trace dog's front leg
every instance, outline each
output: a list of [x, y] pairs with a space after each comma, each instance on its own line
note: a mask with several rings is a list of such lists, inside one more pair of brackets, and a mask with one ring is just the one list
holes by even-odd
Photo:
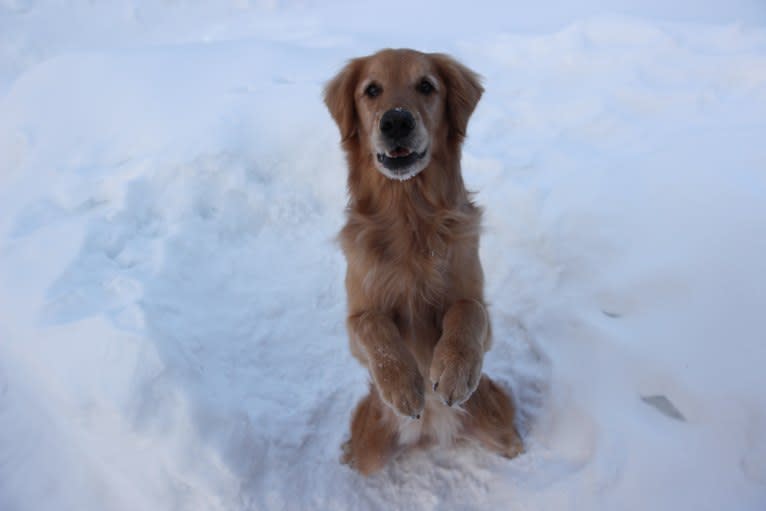
[[353, 339], [361, 345], [371, 376], [382, 400], [400, 415], [419, 419], [424, 407], [424, 382], [414, 358], [404, 345], [399, 332], [392, 319], [383, 313], [369, 311], [351, 315], [348, 320], [349, 329]]
[[487, 311], [482, 303], [477, 300], [459, 300], [448, 309], [442, 321], [442, 334], [435, 348], [429, 375], [433, 388], [448, 406], [465, 402], [477, 388], [481, 375], [483, 357], [489, 346], [489, 323]]

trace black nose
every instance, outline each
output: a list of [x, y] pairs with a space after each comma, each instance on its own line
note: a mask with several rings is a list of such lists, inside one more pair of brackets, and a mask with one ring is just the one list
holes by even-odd
[[380, 121], [380, 130], [386, 137], [392, 140], [399, 140], [409, 135], [415, 127], [415, 120], [413, 116], [409, 111], [401, 109], [393, 109], [385, 112]]

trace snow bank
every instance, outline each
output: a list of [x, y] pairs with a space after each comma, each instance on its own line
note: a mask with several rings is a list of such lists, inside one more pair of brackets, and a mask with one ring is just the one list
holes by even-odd
[[[766, 302], [766, 147], [761, 143], [766, 107], [766, 16], [755, 4], [741, 1], [724, 14], [710, 7], [691, 20], [682, 7], [616, 5], [610, 16], [588, 3], [548, 15], [542, 6], [515, 12], [510, 5], [461, 15], [447, 8], [444, 23], [423, 32], [416, 16], [395, 26], [370, 19], [366, 6], [281, 4], [183, 6], [129, 2], [117, 6], [21, 2], [0, 3], [0, 354], [0, 509], [711, 509], [762, 510], [766, 504], [766, 353], [762, 315]], [[391, 44], [450, 52], [484, 75], [487, 92], [472, 120], [463, 171], [486, 211], [482, 252], [496, 339], [485, 370], [515, 390], [528, 452], [511, 463], [471, 448], [412, 454], [366, 481], [336, 462], [351, 410], [365, 390], [367, 376], [348, 354], [344, 326], [343, 260], [333, 239], [343, 220], [345, 174], [335, 128], [320, 101], [321, 86], [349, 57]]]

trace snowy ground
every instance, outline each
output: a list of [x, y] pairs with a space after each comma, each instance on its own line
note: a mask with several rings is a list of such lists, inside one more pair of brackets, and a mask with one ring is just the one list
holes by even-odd
[[[468, 509], [547, 510], [766, 510], [766, 7], [760, 2], [616, 2], [607, 10], [594, 1], [481, 4], [470, 10], [442, 4], [319, 2], [100, 3], [0, 0], [0, 510]], [[485, 370], [516, 390], [528, 452], [510, 462], [470, 448], [410, 455], [366, 481], [336, 462], [353, 405], [365, 391], [366, 375], [348, 354], [344, 326], [343, 260], [333, 239], [343, 220], [345, 173], [336, 129], [321, 102], [321, 86], [348, 58], [389, 45], [450, 52], [483, 75], [487, 91], [471, 123], [463, 173], [486, 211], [482, 252], [496, 339]]]

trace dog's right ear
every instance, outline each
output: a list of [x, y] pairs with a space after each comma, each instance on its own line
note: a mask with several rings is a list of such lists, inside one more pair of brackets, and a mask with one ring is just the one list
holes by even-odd
[[357, 117], [355, 105], [355, 90], [359, 75], [362, 59], [353, 59], [324, 87], [324, 101], [340, 130], [343, 141], [350, 139], [357, 134]]

